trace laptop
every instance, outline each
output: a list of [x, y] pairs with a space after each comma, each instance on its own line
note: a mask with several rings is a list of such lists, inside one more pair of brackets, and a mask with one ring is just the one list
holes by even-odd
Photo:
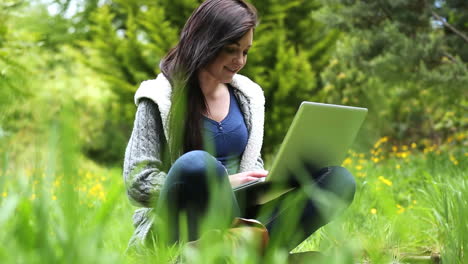
[[304, 163], [308, 163], [308, 168], [314, 168], [318, 170], [325, 167], [341, 165], [363, 122], [367, 114], [367, 109], [365, 108], [319, 103], [303, 101], [297, 112], [276, 155], [269, 173], [267, 177], [245, 183], [235, 187], [233, 189], [236, 194], [247, 189], [251, 188], [264, 182], [281, 183], [287, 183], [292, 175], [300, 173], [304, 171]]

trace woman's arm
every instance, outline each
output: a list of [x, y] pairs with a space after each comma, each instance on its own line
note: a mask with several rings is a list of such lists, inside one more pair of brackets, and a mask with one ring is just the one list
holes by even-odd
[[166, 178], [166, 171], [164, 171], [163, 156], [165, 141], [162, 122], [159, 111], [156, 104], [152, 101], [148, 99], [142, 99], [138, 105], [131, 137], [126, 148], [124, 162], [123, 175], [128, 197], [135, 206], [153, 207]]

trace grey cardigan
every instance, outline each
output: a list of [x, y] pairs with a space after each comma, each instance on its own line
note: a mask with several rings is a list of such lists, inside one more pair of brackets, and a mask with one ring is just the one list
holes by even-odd
[[[167, 120], [171, 103], [170, 99], [172, 90], [169, 82], [163, 74], [159, 74], [156, 79], [142, 82], [135, 95], [134, 100], [138, 108], [131, 137], [126, 148], [123, 171], [123, 176], [128, 197], [131, 203], [142, 208], [136, 209], [133, 219], [135, 231], [129, 243], [129, 248], [143, 247], [153, 224], [152, 207], [155, 203], [166, 178], [167, 168], [162, 159], [162, 149], [167, 146], [168, 134]], [[248, 142], [241, 159], [239, 172], [263, 169], [263, 163], [260, 153], [263, 141], [264, 109], [265, 101], [263, 91], [260, 86], [244, 76], [236, 74], [231, 83], [234, 88], [234, 92], [244, 117], [249, 134]]]

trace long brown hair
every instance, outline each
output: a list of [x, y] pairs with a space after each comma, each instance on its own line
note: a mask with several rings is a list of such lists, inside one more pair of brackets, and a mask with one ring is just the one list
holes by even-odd
[[191, 150], [202, 149], [203, 145], [201, 126], [202, 115], [207, 109], [206, 101], [199, 84], [197, 73], [202, 68], [215, 59], [218, 54], [225, 45], [235, 42], [242, 38], [250, 29], [254, 29], [257, 25], [257, 12], [254, 6], [242, 0], [206, 0], [195, 10], [187, 21], [181, 33], [179, 43], [166, 56], [161, 62], [160, 67], [164, 75], [168, 78], [172, 87], [171, 106], [168, 119], [169, 131], [169, 146], [172, 163], [182, 154]]

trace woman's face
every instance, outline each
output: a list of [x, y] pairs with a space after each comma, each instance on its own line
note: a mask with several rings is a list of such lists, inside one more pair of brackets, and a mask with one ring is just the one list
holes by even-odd
[[223, 47], [216, 58], [203, 69], [213, 78], [222, 83], [227, 83], [231, 82], [234, 75], [242, 69], [245, 65], [247, 61], [247, 55], [249, 50], [252, 45], [253, 37], [253, 29], [250, 29], [241, 39], [236, 42], [227, 45]]

